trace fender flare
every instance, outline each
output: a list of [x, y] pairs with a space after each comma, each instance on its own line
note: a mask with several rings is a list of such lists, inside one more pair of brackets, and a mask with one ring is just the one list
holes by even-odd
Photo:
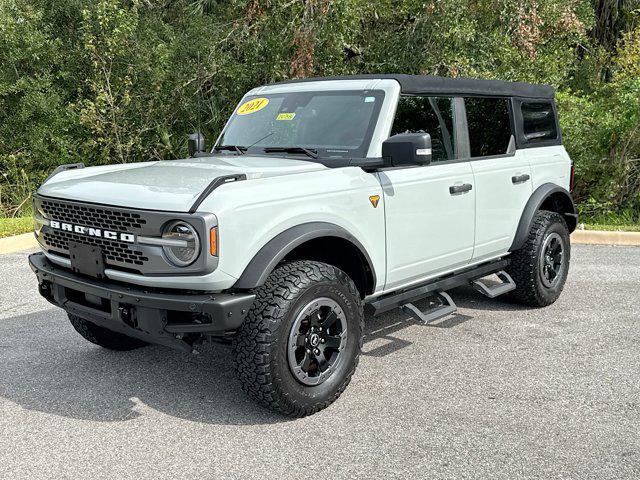
[[277, 235], [261, 248], [251, 260], [233, 287], [237, 289], [251, 289], [263, 285], [270, 274], [284, 257], [297, 247], [310, 240], [323, 237], [336, 237], [349, 241], [358, 249], [366, 261], [372, 276], [372, 286], [376, 286], [376, 276], [372, 261], [363, 245], [350, 233], [345, 229], [337, 225], [326, 222], [310, 222], [292, 227]]
[[564, 188], [552, 183], [545, 183], [539, 187], [534, 191], [526, 204], [520, 219], [515, 236], [509, 251], [512, 252], [522, 247], [526, 241], [535, 214], [546, 200], [554, 194], [559, 194], [562, 198], [565, 205], [564, 211], [560, 212], [565, 217], [572, 217], [573, 221], [570, 224], [570, 232], [574, 231], [578, 214], [575, 204], [569, 192]]

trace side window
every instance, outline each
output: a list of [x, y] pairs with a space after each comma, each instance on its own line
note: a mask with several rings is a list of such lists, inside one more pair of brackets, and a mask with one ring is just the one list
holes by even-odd
[[556, 121], [552, 104], [548, 102], [525, 102], [521, 104], [521, 110], [523, 121], [523, 131], [525, 139], [529, 142], [544, 140], [557, 139], [557, 134]]
[[445, 97], [409, 96], [401, 96], [399, 101], [391, 134], [410, 133], [430, 133], [432, 141], [432, 162], [452, 160], [456, 158], [454, 123], [453, 99]]
[[468, 126], [471, 157], [476, 157], [507, 154], [512, 143], [512, 135], [508, 99], [498, 98], [479, 98], [471, 97], [465, 99], [465, 106]]

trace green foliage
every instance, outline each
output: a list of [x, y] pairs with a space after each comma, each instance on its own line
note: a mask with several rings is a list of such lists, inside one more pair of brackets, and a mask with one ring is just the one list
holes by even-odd
[[580, 212], [590, 217], [605, 218], [611, 215], [619, 215], [632, 222], [640, 222], [640, 27], [624, 35], [609, 68], [613, 74], [610, 81], [599, 86], [595, 91], [587, 93], [566, 91], [558, 95], [562, 125], [566, 147], [576, 162], [576, 196], [580, 203]]
[[27, 233], [33, 231], [34, 226], [33, 217], [19, 217], [17, 218], [0, 218], [0, 238]]
[[196, 130], [199, 116], [209, 142], [214, 139], [243, 93], [254, 86], [295, 77], [338, 74], [404, 72], [528, 81], [553, 84], [559, 91], [558, 99], [566, 146], [575, 162], [578, 181], [576, 194], [586, 215], [629, 215], [633, 221], [639, 221], [640, 93], [640, 33], [638, 0], [499, 0], [196, 0], [0, 0], [0, 216], [16, 216], [30, 209], [29, 194], [57, 164], [81, 161], [88, 165], [185, 157], [187, 134]]
[[640, 232], [640, 224], [633, 222], [602, 223], [593, 222], [589, 221], [591, 223], [584, 223], [584, 230], [609, 231], [638, 232]]

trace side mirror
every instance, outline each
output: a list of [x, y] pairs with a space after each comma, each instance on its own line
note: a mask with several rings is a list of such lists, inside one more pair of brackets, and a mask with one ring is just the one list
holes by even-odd
[[392, 136], [383, 142], [382, 147], [382, 155], [386, 166], [428, 165], [431, 161], [432, 155], [432, 148], [430, 135], [426, 133], [406, 133]]
[[205, 152], [205, 139], [203, 135], [199, 133], [189, 134], [188, 145], [189, 156], [193, 157], [200, 153]]

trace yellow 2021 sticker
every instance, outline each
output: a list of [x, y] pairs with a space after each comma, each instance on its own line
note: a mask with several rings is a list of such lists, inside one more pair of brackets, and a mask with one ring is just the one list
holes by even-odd
[[239, 106], [237, 110], [237, 115], [246, 115], [254, 113], [266, 107], [269, 103], [269, 99], [261, 97], [254, 99], [248, 101]]
[[294, 119], [296, 115], [296, 113], [292, 113], [281, 113], [277, 115], [276, 120], [281, 121], [289, 121]]

